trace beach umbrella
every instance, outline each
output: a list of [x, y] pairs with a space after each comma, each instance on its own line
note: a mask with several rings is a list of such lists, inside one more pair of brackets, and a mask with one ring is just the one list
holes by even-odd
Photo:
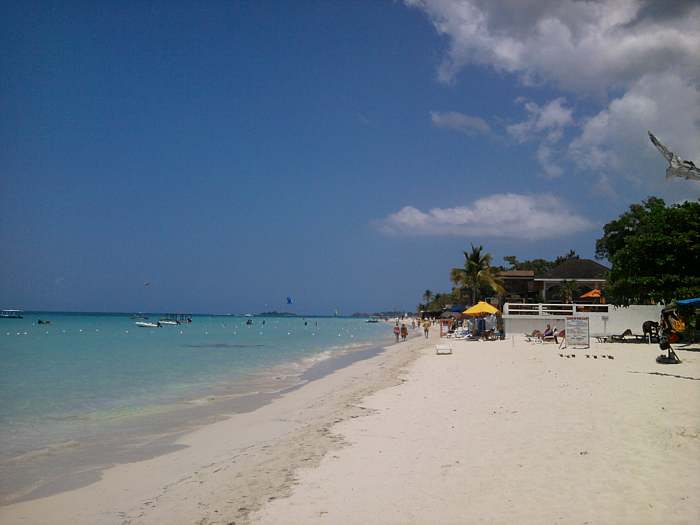
[[602, 294], [601, 290], [599, 289], [594, 289], [581, 295], [580, 298], [600, 298]]
[[480, 301], [475, 305], [465, 310], [463, 314], [471, 316], [480, 316], [496, 314], [500, 314], [499, 310], [490, 304], [483, 301]]

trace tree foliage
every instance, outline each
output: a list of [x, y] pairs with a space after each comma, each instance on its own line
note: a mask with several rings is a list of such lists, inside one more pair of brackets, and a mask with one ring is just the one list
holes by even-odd
[[519, 261], [516, 256], [504, 256], [503, 258], [509, 266], [501, 269], [508, 270], [530, 270], [534, 272], [535, 277], [539, 277], [566, 260], [579, 258], [579, 256], [574, 250], [570, 250], [567, 254], [558, 257], [553, 261], [541, 258], [530, 260]]
[[651, 197], [642, 203], [631, 205], [629, 211], [604, 226], [604, 234], [596, 243], [596, 258], [608, 258], [612, 265], [606, 288], [606, 297], [619, 304], [670, 302], [676, 299], [700, 296], [700, 202], [690, 202], [669, 206], [660, 198]]
[[453, 268], [450, 273], [451, 281], [459, 287], [465, 288], [470, 292], [470, 296], [472, 303], [476, 303], [479, 299], [482, 286], [486, 287], [497, 293], [505, 293], [502, 283], [494, 276], [494, 270], [491, 265], [491, 255], [483, 251], [483, 246], [477, 246], [471, 245], [471, 252], [463, 252], [465, 260], [463, 268]]
[[580, 289], [578, 284], [576, 281], [568, 280], [563, 280], [560, 285], [560, 297], [563, 302], [568, 303], [572, 303], [578, 296]]

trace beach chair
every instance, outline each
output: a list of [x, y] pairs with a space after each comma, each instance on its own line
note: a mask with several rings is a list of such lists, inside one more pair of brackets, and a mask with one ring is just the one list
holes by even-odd
[[622, 334], [618, 335], [611, 335], [607, 342], [630, 343], [640, 343], [645, 341], [645, 336], [637, 334], [633, 334], [631, 329], [626, 329]]
[[460, 328], [455, 331], [454, 336], [455, 339], [465, 339], [469, 337], [471, 335], [468, 329], [462, 328]]
[[436, 355], [443, 355], [452, 354], [452, 347], [448, 344], [437, 344], [436, 347]]
[[539, 330], [535, 329], [531, 334], [524, 334], [524, 336], [526, 340], [526, 342], [535, 343], [540, 343], [541, 341], [541, 333]]
[[559, 334], [556, 327], [555, 326], [552, 330], [552, 334], [550, 335], [542, 335], [541, 339], [543, 343], [546, 342], [558, 342], [557, 339], [559, 336]]

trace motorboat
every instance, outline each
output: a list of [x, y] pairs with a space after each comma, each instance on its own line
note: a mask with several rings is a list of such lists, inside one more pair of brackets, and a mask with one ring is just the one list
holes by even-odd
[[176, 325], [180, 324], [179, 322], [171, 319], [160, 319], [159, 322], [162, 325]]
[[135, 325], [139, 327], [148, 328], [158, 328], [162, 327], [160, 322], [156, 323], [148, 322], [136, 322]]
[[0, 318], [9, 318], [22, 319], [23, 317], [23, 313], [25, 313], [21, 310], [7, 309], [4, 309], [0, 310]]
[[372, 318], [367, 319], [366, 322], [367, 323], [378, 323], [379, 321], [379, 319], [371, 317]]

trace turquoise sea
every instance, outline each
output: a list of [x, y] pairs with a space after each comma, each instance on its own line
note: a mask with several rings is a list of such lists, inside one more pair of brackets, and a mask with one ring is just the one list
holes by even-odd
[[[322, 317], [259, 317], [194, 315], [191, 323], [157, 328], [139, 328], [128, 314], [86, 314], [38, 312], [25, 314], [24, 319], [0, 319], [0, 462], [30, 456], [34, 452], [67, 443], [78, 445], [100, 437], [107, 429], [112, 436], [144, 416], [170, 412], [180, 406], [196, 406], [198, 400], [273, 393], [300, 384], [305, 371], [320, 360], [392, 342], [391, 327], [383, 323], [371, 324], [362, 319]], [[147, 314], [152, 322], [160, 318], [158, 314]], [[51, 320], [51, 324], [38, 324], [39, 319]]]

